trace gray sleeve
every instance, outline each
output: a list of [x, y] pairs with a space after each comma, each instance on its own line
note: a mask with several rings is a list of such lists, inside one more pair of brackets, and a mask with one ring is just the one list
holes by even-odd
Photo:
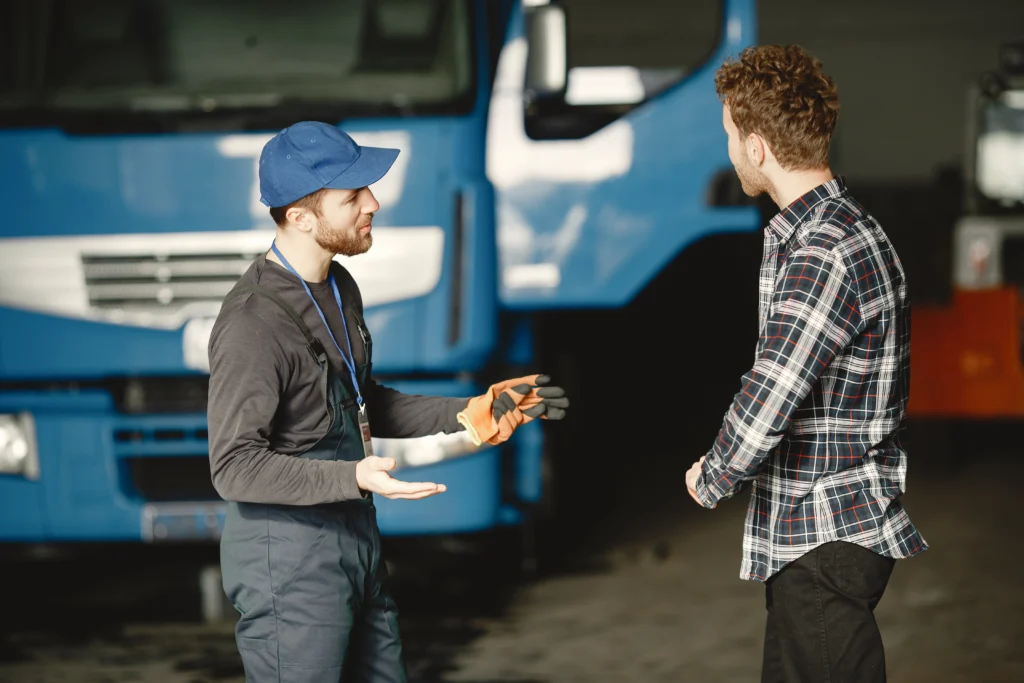
[[365, 395], [370, 418], [370, 428], [374, 436], [385, 438], [410, 438], [426, 436], [441, 433], [450, 434], [464, 429], [457, 421], [456, 414], [467, 406], [469, 398], [455, 398], [406, 394], [382, 385], [371, 379]]
[[355, 476], [356, 462], [309, 460], [282, 454], [269, 449], [269, 439], [288, 372], [288, 359], [268, 324], [253, 311], [243, 308], [233, 311], [215, 325], [209, 347], [211, 369], [208, 408], [209, 437], [212, 481], [217, 492], [227, 501], [271, 504], [310, 505], [362, 498]]

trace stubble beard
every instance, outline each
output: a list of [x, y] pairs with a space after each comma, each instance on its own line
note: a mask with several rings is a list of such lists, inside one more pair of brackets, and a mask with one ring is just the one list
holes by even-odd
[[770, 183], [765, 175], [758, 169], [747, 162], [734, 168], [741, 183], [741, 190], [749, 197], [755, 198], [765, 193], [771, 194], [772, 188]]

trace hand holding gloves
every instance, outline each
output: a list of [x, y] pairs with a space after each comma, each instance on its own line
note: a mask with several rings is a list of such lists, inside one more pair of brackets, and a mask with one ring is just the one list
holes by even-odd
[[492, 384], [484, 394], [470, 399], [465, 409], [457, 414], [457, 419], [466, 429], [475, 445], [479, 446], [484, 442], [494, 445], [507, 441], [518, 427], [537, 418], [556, 420], [564, 418], [569, 401], [561, 387], [549, 386], [551, 379], [548, 375], [530, 375]]

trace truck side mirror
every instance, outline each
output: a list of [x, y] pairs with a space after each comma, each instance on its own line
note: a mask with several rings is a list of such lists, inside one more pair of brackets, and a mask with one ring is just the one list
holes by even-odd
[[546, 4], [530, 8], [527, 15], [527, 23], [528, 53], [525, 89], [530, 99], [541, 99], [563, 95], [567, 85], [567, 61], [566, 18], [564, 8], [554, 4]]

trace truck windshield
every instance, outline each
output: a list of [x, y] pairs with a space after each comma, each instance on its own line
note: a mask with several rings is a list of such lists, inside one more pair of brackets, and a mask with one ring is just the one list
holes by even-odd
[[0, 8], [0, 49], [6, 52], [0, 66], [0, 125], [81, 127], [98, 129], [259, 128], [283, 126], [301, 116], [339, 120], [345, 116], [434, 114], [464, 110], [472, 94], [473, 75], [471, 21], [466, 0], [115, 0], [17, 0]]
[[977, 152], [977, 180], [979, 190], [988, 198], [1008, 206], [1024, 204], [1024, 90], [1006, 90], [999, 98], [989, 101], [981, 115]]

